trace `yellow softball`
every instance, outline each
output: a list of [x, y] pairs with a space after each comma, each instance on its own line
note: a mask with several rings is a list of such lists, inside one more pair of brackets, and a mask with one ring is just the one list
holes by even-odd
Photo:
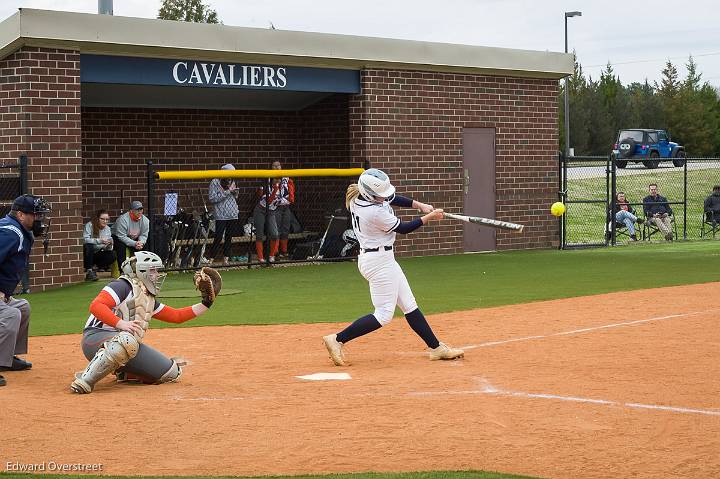
[[550, 209], [551, 214], [557, 217], [561, 216], [565, 213], [566, 209], [565, 205], [561, 202], [557, 202], [553, 203]]

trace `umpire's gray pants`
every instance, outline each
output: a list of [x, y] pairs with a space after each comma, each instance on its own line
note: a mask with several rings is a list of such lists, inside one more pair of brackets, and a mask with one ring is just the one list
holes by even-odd
[[[150, 382], [157, 382], [172, 366], [172, 360], [150, 346], [141, 343], [137, 355], [124, 366], [120, 370], [140, 377]], [[81, 344], [83, 353], [89, 361], [93, 358], [104, 342], [119, 334], [117, 331], [110, 331], [94, 328], [89, 328], [84, 331]]]
[[28, 350], [28, 336], [30, 317], [30, 306], [27, 300], [10, 297], [9, 301], [0, 300], [0, 366], [9, 367], [12, 365], [13, 355], [26, 354]]

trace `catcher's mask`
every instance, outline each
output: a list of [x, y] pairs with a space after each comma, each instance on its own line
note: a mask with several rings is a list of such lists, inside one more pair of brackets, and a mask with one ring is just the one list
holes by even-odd
[[379, 169], [372, 168], [363, 172], [358, 179], [358, 189], [361, 195], [365, 200], [370, 201], [379, 202], [386, 201], [390, 202], [394, 198], [395, 188], [391, 183], [388, 175]]
[[346, 244], [355, 245], [359, 244], [357, 238], [353, 229], [348, 229], [343, 232], [342, 237]]
[[163, 265], [161, 258], [155, 253], [144, 251], [137, 251], [135, 255], [125, 260], [122, 265], [122, 273], [130, 277], [137, 277], [145, 286], [150, 294], [156, 296], [159, 292], [166, 277], [167, 273], [162, 271]]

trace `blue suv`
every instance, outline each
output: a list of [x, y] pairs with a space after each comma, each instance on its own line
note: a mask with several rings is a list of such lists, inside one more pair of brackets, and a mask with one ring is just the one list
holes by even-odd
[[612, 156], [618, 168], [625, 168], [629, 161], [642, 164], [649, 169], [657, 168], [661, 161], [671, 160], [676, 167], [684, 166], [686, 159], [685, 148], [671, 141], [669, 136], [665, 130], [649, 129], [628, 129], [619, 131], [616, 142], [613, 147]]

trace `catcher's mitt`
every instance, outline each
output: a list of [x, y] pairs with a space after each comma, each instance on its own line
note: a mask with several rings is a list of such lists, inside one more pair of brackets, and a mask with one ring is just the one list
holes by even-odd
[[204, 267], [200, 270], [195, 272], [194, 277], [194, 282], [195, 286], [200, 292], [202, 299], [202, 304], [209, 308], [213, 303], [216, 297], [222, 289], [222, 279], [218, 271], [210, 267]]

